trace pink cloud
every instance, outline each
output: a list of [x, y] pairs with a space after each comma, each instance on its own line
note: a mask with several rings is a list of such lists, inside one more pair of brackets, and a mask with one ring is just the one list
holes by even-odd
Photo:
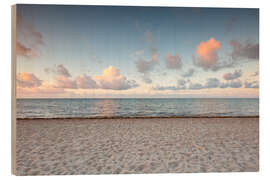
[[194, 58], [194, 62], [196, 66], [197, 65], [202, 67], [205, 69], [212, 69], [212, 70], [216, 69], [218, 60], [219, 60], [218, 52], [221, 48], [220, 42], [214, 39], [215, 38], [210, 38], [208, 41], [204, 42], [202, 42], [198, 45], [195, 54], [196, 52], [197, 57]]
[[49, 82], [43, 81], [41, 80], [32, 73], [24, 72], [20, 72], [22, 73], [17, 74], [16, 79], [16, 96], [19, 97], [50, 97], [51, 95], [55, 96], [56, 95], [60, 95], [64, 93], [64, 89], [62, 88], [55, 87], [54, 85], [47, 83]]
[[141, 58], [136, 62], [136, 66], [139, 72], [142, 73], [147, 73], [151, 71], [156, 63], [156, 61], [147, 61]]
[[37, 57], [39, 56], [37, 52], [36, 52], [32, 49], [28, 47], [27, 47], [19, 42], [18, 40], [16, 43], [16, 54], [20, 56], [22, 56], [28, 58], [32, 58]]
[[165, 58], [165, 60], [167, 68], [172, 69], [180, 69], [182, 65], [181, 58], [178, 54], [173, 55], [169, 55], [169, 53], [166, 53]]
[[98, 76], [94, 76], [94, 80], [96, 81], [99, 87], [99, 88], [104, 89], [123, 90], [124, 90], [136, 87], [138, 86], [134, 80], [127, 80], [127, 78], [125, 76], [121, 75], [119, 70], [116, 68], [112, 66], [109, 66], [108, 68], [103, 71], [103, 75]]
[[38, 87], [42, 85], [42, 80], [38, 79], [34, 74], [25, 72], [20, 72], [22, 73], [17, 74], [16, 79], [16, 84], [18, 87], [29, 88]]
[[157, 63], [158, 61], [158, 57], [157, 50], [154, 48], [152, 48], [150, 49], [151, 53], [151, 60], [148, 60], [148, 61], [141, 58], [136, 62], [136, 66], [139, 72], [145, 74], [151, 72], [154, 67]]
[[76, 81], [69, 78], [65, 76], [60, 76], [62, 75], [56, 77], [56, 82], [55, 87], [60, 88], [75, 89], [77, 88], [77, 83]]
[[[34, 74], [25, 72], [19, 73], [17, 76], [17, 97], [48, 97], [52, 96], [63, 97], [67, 95], [70, 96], [76, 91], [80, 89], [102, 89], [121, 90], [125, 90], [137, 87], [139, 85], [133, 80], [128, 80], [125, 76], [121, 75], [119, 70], [112, 66], [110, 66], [104, 70], [102, 75], [93, 77], [86, 75], [82, 75], [75, 78], [68, 77], [64, 75], [59, 75], [57, 72], [53, 82], [43, 81], [37, 78]], [[67, 71], [67, 69], [63, 66]], [[72, 90], [74, 91], [67, 91]]]
[[55, 74], [56, 74], [55, 80], [54, 87], [58, 88], [71, 89], [107, 89], [120, 90], [124, 90], [136, 87], [138, 86], [134, 80], [127, 80], [126, 76], [121, 75], [119, 70], [113, 66], [109, 66], [108, 68], [103, 71], [103, 75], [97, 76], [92, 77], [85, 74], [77, 77], [75, 78], [71, 78], [71, 75], [68, 70], [64, 65], [59, 65], [54, 68], [45, 68], [45, 72], [49, 73], [51, 72]]
[[80, 76], [76, 78], [76, 81], [78, 88], [85, 89], [93, 89], [98, 88], [98, 86], [96, 82], [89, 76], [85, 75], [81, 76]]
[[26, 97], [31, 98], [42, 97], [46, 98], [51, 97], [60, 97], [64, 95], [65, 91], [63, 88], [57, 88], [49, 84], [45, 84], [47, 83], [45, 82], [41, 85], [43, 86], [29, 88], [17, 87], [16, 94], [17, 97]]
[[40, 53], [38, 51], [38, 46], [41, 45], [45, 45], [42, 33], [37, 31], [33, 26], [31, 23], [25, 21], [22, 15], [17, 15], [17, 39], [16, 46], [17, 48], [16, 52], [18, 56], [22, 56], [26, 58], [29, 58], [38, 57]]

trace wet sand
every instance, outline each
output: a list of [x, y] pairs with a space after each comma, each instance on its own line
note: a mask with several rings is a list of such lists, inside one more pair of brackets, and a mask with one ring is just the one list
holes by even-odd
[[259, 118], [158, 118], [144, 119], [140, 118], [132, 119], [96, 119], [34, 120], [17, 120], [17, 131], [16, 154], [17, 162], [16, 175], [52, 175], [75, 174], [108, 174], [131, 173], [175, 173], [208, 172], [247, 172], [259, 170]]

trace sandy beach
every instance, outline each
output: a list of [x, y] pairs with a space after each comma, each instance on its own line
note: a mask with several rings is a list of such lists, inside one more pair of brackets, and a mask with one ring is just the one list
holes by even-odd
[[136, 119], [108, 119], [40, 120], [17, 120], [17, 139], [16, 143], [17, 171], [17, 175], [53, 175], [76, 174], [108, 174], [131, 173], [173, 173], [218, 172], [236, 172], [259, 171], [259, 118], [178, 118], [142, 119], [138, 118]]

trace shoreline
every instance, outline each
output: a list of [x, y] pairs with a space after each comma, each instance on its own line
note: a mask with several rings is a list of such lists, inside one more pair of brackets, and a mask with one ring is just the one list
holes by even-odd
[[227, 119], [236, 118], [260, 118], [260, 116], [148, 116], [150, 117], [145, 116], [141, 117], [141, 116], [130, 117], [118, 116], [106, 117], [108, 116], [104, 116], [100, 117], [61, 117], [43, 118], [17, 118], [15, 119], [20, 121], [25, 120], [86, 120], [105, 119], [198, 119], [203, 118], [203, 119], [207, 118], [212, 119], [223, 118]]

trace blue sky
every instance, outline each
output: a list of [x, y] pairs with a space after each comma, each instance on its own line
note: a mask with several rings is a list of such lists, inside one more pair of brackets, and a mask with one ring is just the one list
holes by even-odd
[[[146, 97], [150, 95], [155, 96], [170, 94], [174, 96], [186, 96], [191, 97], [199, 95], [213, 97], [223, 97], [225, 91], [225, 97], [241, 97], [241, 93], [248, 97], [258, 97], [258, 91], [259, 77], [252, 75], [259, 71], [259, 58], [258, 54], [259, 40], [259, 9], [192, 8], [169, 7], [130, 7], [108, 6], [76, 6], [42, 5], [17, 5], [17, 14], [22, 20], [19, 24], [17, 30], [17, 42], [21, 44], [22, 51], [17, 52], [17, 78], [24, 85], [20, 87], [19, 96], [26, 97], [30, 95], [36, 97], [46, 94], [46, 89], [51, 88], [51, 93], [47, 95], [55, 97], [82, 96], [90, 97], [94, 94], [101, 97], [105, 95], [120, 96], [124, 95], [131, 96]], [[220, 88], [220, 85], [209, 89], [204, 83], [210, 78], [217, 78], [222, 83], [241, 82], [241, 87]], [[96, 87], [81, 88], [76, 81], [76, 77], [87, 75], [97, 83]], [[115, 77], [96, 80], [95, 76], [101, 76], [104, 70], [111, 66], [118, 70], [122, 79]], [[62, 77], [60, 82], [59, 78], [64, 75], [56, 71], [60, 64], [70, 73], [71, 77]], [[241, 76], [233, 79], [224, 79], [224, 75], [229, 73], [233, 74], [236, 70], [241, 70]], [[206, 42], [207, 49], [204, 55], [195, 52], [199, 47], [203, 48], [202, 42]], [[190, 87], [192, 83], [200, 83], [204, 88], [195, 90]], [[74, 81], [75, 86], [59, 86], [64, 81], [69, 83]], [[188, 77], [182, 76], [192, 68], [195, 73]], [[179, 80], [186, 81], [185, 88], [179, 88]], [[28, 83], [35, 78], [43, 83]], [[28, 73], [29, 79], [22, 76], [23, 72]], [[120, 85], [116, 87], [110, 87], [109, 83]], [[211, 43], [217, 43], [216, 47], [211, 47]], [[172, 91], [169, 86], [178, 87]], [[139, 69], [146, 67], [145, 73]], [[158, 56], [154, 63], [153, 55]], [[133, 85], [128, 84], [130, 80], [134, 81]], [[151, 79], [151, 83], [144, 80]], [[198, 63], [193, 63], [195, 58]], [[226, 66], [223, 62], [229, 62]], [[250, 87], [248, 83], [254, 83]], [[163, 86], [163, 90], [157, 87]]]

